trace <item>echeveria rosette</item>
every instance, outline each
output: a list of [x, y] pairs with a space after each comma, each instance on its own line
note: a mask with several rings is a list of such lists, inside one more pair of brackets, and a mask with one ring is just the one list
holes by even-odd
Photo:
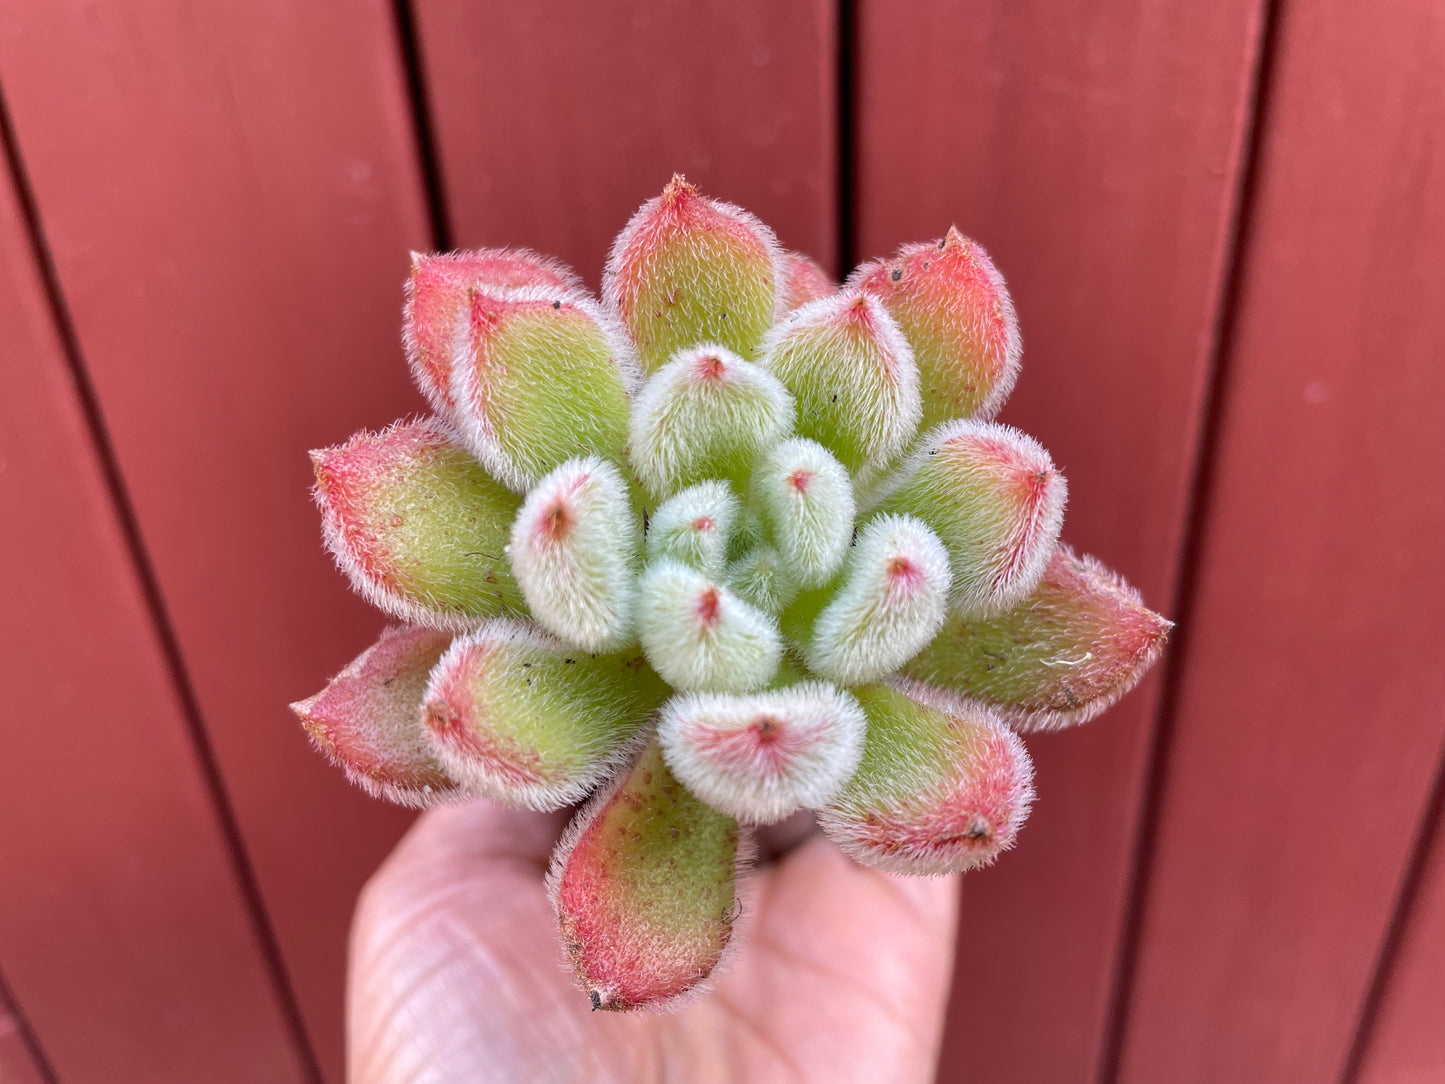
[[1128, 690], [1159, 655], [1170, 626], [1115, 575], [1060, 543], [1066, 483], [1038, 442], [991, 419], [1017, 376], [1020, 340], [1009, 294], [986, 253], [956, 232], [864, 266], [839, 290], [811, 259], [781, 250], [772, 232], [743, 210], [708, 199], [678, 176], [630, 220], [612, 248], [599, 301], [569, 268], [520, 248], [414, 257], [403, 337], [412, 372], [436, 413], [313, 454], [326, 543], [359, 592], [402, 621], [317, 695], [293, 706], [318, 746], [371, 794], [416, 807], [480, 797], [543, 811], [585, 802], [558, 847], [548, 881], [566, 954], [594, 1008], [669, 1009], [703, 989], [732, 939], [751, 828], [811, 809], [827, 835], [860, 864], [926, 876], [985, 866], [1012, 844], [1033, 800], [1032, 768], [1018, 733], [1087, 721]]

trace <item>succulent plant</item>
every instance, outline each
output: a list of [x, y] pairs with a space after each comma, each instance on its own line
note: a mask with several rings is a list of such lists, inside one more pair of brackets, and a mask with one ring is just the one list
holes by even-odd
[[1131, 688], [1160, 653], [1170, 625], [1119, 578], [1059, 542], [1066, 482], [1038, 442], [992, 419], [1017, 376], [1021, 344], [1008, 291], [985, 251], [955, 231], [858, 268], [840, 290], [809, 258], [784, 252], [767, 226], [676, 177], [625, 226], [609, 254], [599, 303], [564, 265], [519, 248], [414, 257], [403, 318], [406, 356], [435, 413], [313, 453], [325, 542], [356, 589], [400, 622], [316, 696], [292, 706], [319, 748], [371, 794], [416, 807], [479, 797], [545, 811], [585, 802], [557, 848], [548, 880], [566, 955], [595, 1009], [671, 1008], [703, 987], [731, 940], [751, 829], [810, 809], [826, 834], [859, 863], [901, 873], [934, 875], [986, 865], [1013, 843], [1033, 799], [1031, 764], [1018, 733], [1085, 722]]

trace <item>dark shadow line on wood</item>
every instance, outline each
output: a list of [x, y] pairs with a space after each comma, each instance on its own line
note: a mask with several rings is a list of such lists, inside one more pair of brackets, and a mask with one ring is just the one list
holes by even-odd
[[1273, 76], [1276, 69], [1281, 0], [1261, 0], [1255, 39], [1258, 43], [1250, 75], [1240, 162], [1232, 195], [1214, 320], [1209, 333], [1204, 397], [1200, 407], [1201, 425], [1190, 469], [1189, 495], [1170, 613], [1177, 625], [1164, 661], [1163, 686], [1146, 754], [1145, 782], [1130, 863], [1130, 880], [1120, 927], [1117, 953], [1096, 1080], [1097, 1084], [1115, 1084], [1121, 1069], [1133, 991], [1137, 978], [1140, 942], [1157, 855], [1159, 814], [1163, 803], [1182, 692], [1183, 673], [1188, 654], [1204, 546], [1215, 490], [1221, 428], [1242, 300], [1244, 263], [1251, 244]]
[[856, 262], [856, 180], [857, 174], [856, 143], [858, 59], [858, 20], [855, 0], [837, 0], [835, 29], [837, 48], [836, 116], [837, 120], [836, 145], [837, 258], [839, 279], [846, 278]]
[[7, 1014], [14, 1025], [15, 1032], [35, 1068], [47, 1084], [59, 1084], [59, 1079], [43, 1049], [19, 1002], [4, 976], [0, 973], [0, 1012]]
[[1442, 751], [1419, 831], [1410, 852], [1387, 926], [1381, 941], [1370, 983], [1362, 1001], [1353, 1037], [1341, 1070], [1340, 1084], [1356, 1084], [1375, 1028], [1392, 973], [1417, 902], [1426, 866], [1434, 846], [1445, 830], [1445, 751]]
[[431, 105], [413, 7], [411, 0], [394, 0], [393, 5], [396, 34], [405, 76], [408, 100], [413, 121], [415, 149], [424, 187], [432, 247], [438, 251], [450, 251], [455, 244], [440, 164]]
[[322, 1078], [263, 898], [217, 760], [191, 679], [123, 478], [93, 383], [90, 379], [30, 181], [23, 162], [4, 91], [0, 87], [0, 144], [17, 196], [31, 250], [74, 387], [129, 558], [142, 591], [144, 603], [188, 731], [198, 767], [208, 791], [262, 960], [271, 980], [290, 1037], [307, 1081], [322, 1084]]

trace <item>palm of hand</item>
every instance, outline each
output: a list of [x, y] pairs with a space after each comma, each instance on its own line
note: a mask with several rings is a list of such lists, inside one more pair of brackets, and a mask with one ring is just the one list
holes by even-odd
[[932, 1079], [951, 969], [957, 892], [955, 879], [900, 879], [855, 865], [819, 836], [750, 874], [742, 897], [748, 911], [731, 964], [712, 992], [671, 1016], [594, 1014], [558, 958], [556, 920], [542, 885], [547, 856], [562, 824], [558, 818], [479, 805], [425, 815], [367, 887], [353, 928], [349, 1004], [349, 1079], [355, 1084], [450, 1084], [489, 1081], [607, 1084], [684, 1081], [690, 1084], [882, 1081], [923, 1084]]

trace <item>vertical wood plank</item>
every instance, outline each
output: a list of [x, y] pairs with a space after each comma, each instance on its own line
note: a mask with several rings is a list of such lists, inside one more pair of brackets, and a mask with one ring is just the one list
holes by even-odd
[[[1025, 346], [1021, 382], [1003, 416], [1047, 445], [1071, 482], [1065, 537], [1124, 573], [1162, 611], [1172, 602], [1230, 234], [1260, 26], [1257, 0], [1202, 5], [1130, 0], [1089, 3], [927, 1], [909, 5], [859, 4], [857, 231], [861, 257], [887, 253], [902, 242], [940, 236], [951, 222], [986, 245], [1007, 278], [1020, 314]], [[941, 1079], [1023, 1083], [1093, 1080], [1105, 1032], [1158, 685], [1152, 678], [1111, 714], [1078, 731], [1031, 738], [1040, 799], [1019, 843], [995, 868], [966, 878], [956, 984]]]
[[1412, 898], [1405, 900], [1404, 926], [1394, 958], [1387, 961], [1380, 999], [1373, 1020], [1367, 1020], [1358, 1074], [1345, 1084], [1432, 1084], [1445, 1079], [1445, 804], [1438, 799], [1418, 880]]
[[836, 14], [832, 0], [780, 4], [759, 0], [693, 2], [641, 0], [609, 5], [573, 0], [544, 5], [478, 4], [455, 0], [417, 0], [417, 21], [449, 210], [458, 245], [525, 244], [568, 260], [595, 287], [611, 240], [640, 203], [658, 193], [673, 171], [683, 172], [710, 194], [746, 206], [776, 230], [785, 245], [808, 252], [830, 267], [837, 262]]
[[425, 215], [391, 7], [387, 0], [263, 0], [237, 5], [158, 0], [98, 5], [80, 0], [17, 0], [0, 21], [0, 72], [79, 340], [287, 966], [328, 1076], [341, 1080], [342, 974], [346, 931], [356, 889], [404, 827], [407, 817], [354, 791], [311, 750], [285, 704], [314, 691], [377, 633], [381, 618], [350, 594], [321, 549], [306, 451], [419, 408], [399, 347], [401, 292], [409, 249], [427, 246]]
[[[128, 551], [32, 254], [19, 200], [7, 171], [0, 179], [0, 502], [9, 512], [0, 539], [0, 567], [6, 568], [5, 620], [0, 629], [0, 681], [7, 693], [0, 729], [0, 965], [57, 1072], [67, 1084], [134, 1081], [302, 1082], [306, 1077], [232, 867], [228, 849]], [[39, 1081], [40, 1074], [0, 1005], [0, 1081]]]
[[1373, 5], [1285, 0], [1263, 113], [1264, 143], [1242, 266], [1238, 312], [1224, 364], [1227, 376], [1164, 783], [1121, 1062], [1122, 1082], [1287, 1082], [1339, 1080], [1445, 742], [1445, 563], [1445, 493], [1434, 476], [1445, 455], [1445, 67], [1445, 11], [1430, 0], [1395, 0]]

